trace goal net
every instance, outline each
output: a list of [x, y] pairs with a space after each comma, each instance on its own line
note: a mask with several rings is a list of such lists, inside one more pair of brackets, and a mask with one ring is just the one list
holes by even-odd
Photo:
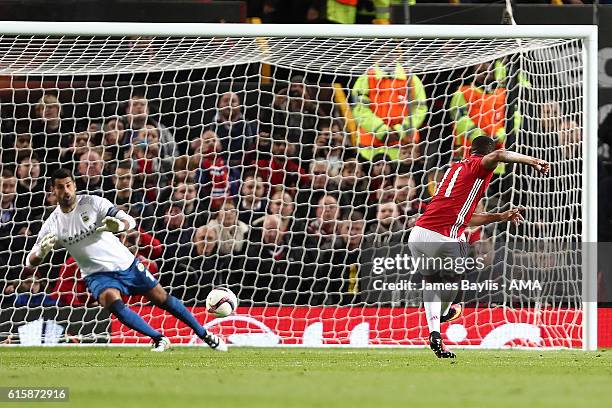
[[[441, 328], [447, 344], [466, 346], [587, 347], [586, 337], [593, 334], [593, 299], [584, 297], [593, 280], [584, 272], [581, 242], [594, 239], [593, 185], [593, 167], [583, 159], [591, 105], [588, 43], [589, 29], [550, 30], [546, 36], [514, 26], [459, 30], [447, 27], [355, 27], [308, 26], [126, 25], [50, 24], [39, 26], [7, 24], [0, 39], [0, 82], [2, 162], [2, 223], [0, 241], [0, 342], [9, 344], [104, 343], [144, 343], [149, 341], [123, 326], [91, 298], [73, 259], [60, 247], [35, 271], [23, 266], [41, 225], [57, 203], [49, 182], [52, 171], [63, 166], [75, 172], [79, 192], [104, 196], [137, 219], [137, 230], [119, 237], [171, 294], [184, 301], [200, 321], [235, 345], [279, 345], [424, 346], [427, 333], [418, 273], [385, 264], [406, 254], [406, 242], [417, 217], [425, 211], [450, 163], [465, 157], [475, 136], [491, 136], [499, 147], [551, 161], [549, 178], [520, 165], [499, 166], [478, 212], [499, 212], [523, 206], [526, 221], [517, 227], [505, 222], [467, 229], [471, 255], [481, 263], [466, 267], [457, 301], [465, 306], [463, 317]], [[124, 301], [177, 343], [198, 343], [186, 326], [135, 294]], [[213, 286], [228, 286], [241, 303], [235, 315], [219, 320], [205, 312], [204, 299]]]

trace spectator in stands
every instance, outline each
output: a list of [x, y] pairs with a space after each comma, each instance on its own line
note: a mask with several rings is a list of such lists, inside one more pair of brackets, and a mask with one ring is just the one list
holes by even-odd
[[239, 213], [239, 220], [248, 225], [252, 225], [252, 223], [266, 214], [266, 210], [268, 207], [268, 201], [266, 197], [266, 187], [262, 179], [259, 175], [247, 174], [244, 177], [240, 190], [240, 195], [238, 198], [237, 206]]
[[61, 118], [62, 108], [57, 96], [50, 94], [45, 94], [40, 98], [35, 106], [35, 117], [31, 127], [33, 136], [32, 141], [32, 145], [39, 157], [42, 163], [46, 164], [45, 174], [49, 174], [55, 169], [59, 167], [60, 147], [68, 143], [63, 136], [68, 132], [72, 130], [69, 122]]
[[228, 265], [223, 263], [218, 254], [217, 247], [218, 239], [216, 229], [205, 226], [201, 226], [194, 231], [192, 243], [181, 248], [176, 259], [166, 262], [163, 267], [162, 279], [168, 282], [165, 286], [171, 286], [173, 295], [178, 296], [188, 303], [197, 302], [203, 302], [213, 286], [227, 284], [227, 272]]
[[[409, 75], [400, 64], [394, 60], [373, 67], [357, 79], [351, 93], [354, 104], [353, 113], [359, 127], [358, 143], [360, 156], [366, 160], [372, 160], [378, 155], [386, 155], [392, 160], [397, 160], [399, 156], [399, 146], [419, 143], [420, 137], [418, 130], [424, 121], [428, 111], [425, 89], [419, 77], [415, 75]], [[389, 59], [386, 54], [382, 59]]]
[[185, 283], [187, 280], [188, 269], [182, 269], [178, 262], [179, 256], [189, 252], [191, 247], [191, 241], [195, 232], [195, 228], [186, 224], [185, 217], [180, 206], [170, 205], [166, 207], [163, 215], [157, 218], [154, 237], [160, 241], [164, 246], [163, 257], [161, 261], [161, 265], [160, 284], [164, 287], [169, 289], [169, 293], [183, 300], [189, 300], [185, 297]]
[[24, 268], [19, 279], [8, 285], [4, 290], [5, 297], [3, 301], [15, 307], [32, 306], [53, 306], [57, 304], [56, 300], [46, 294], [44, 290], [46, 286], [46, 281], [42, 280], [39, 273], [28, 268]]
[[367, 245], [371, 247], [385, 245], [393, 245], [401, 243], [404, 239], [403, 235], [404, 229], [401, 222], [399, 220], [399, 214], [397, 205], [391, 201], [383, 202], [378, 205], [376, 217], [376, 223], [372, 224], [368, 229], [365, 241]]
[[151, 203], [147, 202], [144, 196], [142, 189], [133, 188], [134, 175], [132, 171], [132, 162], [128, 160], [124, 160], [119, 163], [112, 177], [113, 188], [107, 189], [105, 193], [105, 197], [119, 208], [132, 216], [137, 220], [137, 224], [144, 230], [149, 230], [153, 227], [154, 219], [154, 211]]
[[[173, 134], [157, 119], [151, 114], [149, 102], [143, 93], [135, 92], [129, 100], [126, 107], [124, 121], [125, 128], [133, 132], [126, 132], [127, 137], [135, 137], [134, 132], [147, 127], [149, 125], [157, 129], [159, 141], [159, 154], [165, 159], [162, 163], [162, 171], [171, 171], [174, 158], [179, 155], [178, 147], [175, 141]], [[125, 141], [129, 144], [130, 140]]]
[[365, 217], [372, 220], [373, 216], [372, 211], [375, 210], [375, 207], [379, 202], [382, 193], [387, 186], [392, 186], [393, 180], [393, 175], [396, 174], [397, 162], [391, 160], [389, 156], [378, 155], [373, 158], [371, 163], [364, 163], [367, 169], [368, 183], [369, 192], [368, 199], [368, 212]]
[[128, 152], [127, 149], [127, 145], [124, 143], [125, 139], [125, 132], [124, 123], [117, 117], [111, 117], [104, 122], [103, 130], [102, 145], [104, 148], [103, 158], [105, 162], [110, 163], [114, 161], [121, 160], [125, 158]]
[[166, 185], [167, 177], [167, 173], [162, 170], [162, 161], [159, 135], [159, 131], [155, 126], [147, 125], [136, 133], [132, 140], [129, 156], [135, 163], [135, 170], [137, 177], [135, 182], [139, 187], [144, 185], [145, 191], [145, 196], [149, 202], [156, 201], [159, 195], [159, 187]]
[[211, 228], [215, 229], [217, 233], [218, 245], [218, 251], [221, 256], [243, 253], [246, 249], [249, 230], [248, 225], [238, 219], [238, 214], [235, 205], [232, 201], [226, 201], [216, 215], [207, 225]]
[[345, 247], [334, 252], [332, 260], [332, 264], [338, 266], [338, 268], [333, 269], [334, 275], [332, 275], [328, 286], [329, 298], [329, 303], [339, 305], [349, 303], [354, 300], [357, 295], [359, 290], [358, 286], [361, 250], [364, 237], [365, 225], [364, 214], [358, 211], [353, 211], [348, 219], [344, 220], [340, 225], [340, 231]]
[[250, 153], [253, 151], [255, 139], [255, 132], [252, 125], [244, 118], [241, 110], [242, 104], [238, 95], [233, 92], [226, 92], [219, 97], [213, 130], [217, 135], [221, 142], [222, 150], [227, 156], [228, 163], [232, 168], [236, 168], [237, 166], [246, 165], [253, 160]]
[[326, 194], [320, 198], [315, 206], [315, 217], [307, 224], [307, 246], [310, 248], [317, 248], [320, 250], [324, 250], [342, 247], [340, 236], [339, 224], [341, 215], [337, 199], [334, 195]]
[[417, 198], [417, 186], [411, 174], [398, 174], [395, 178], [392, 191], [394, 192], [392, 199], [397, 205], [400, 218], [406, 228], [412, 228], [419, 214], [423, 213], [426, 207], [426, 203]]
[[369, 180], [364, 171], [365, 164], [360, 164], [356, 158], [352, 158], [343, 162], [342, 171], [342, 175], [340, 183], [341, 197], [340, 202], [341, 208], [351, 208], [366, 213], [366, 208], [365, 206], [368, 198]]
[[275, 136], [272, 145], [272, 157], [269, 159], [262, 159], [257, 161], [258, 173], [262, 177], [263, 181], [268, 183], [272, 186], [283, 185], [292, 190], [298, 185], [307, 185], [310, 179], [302, 167], [294, 160], [288, 157], [287, 150], [287, 141], [281, 136]]
[[209, 129], [205, 129], [200, 138], [196, 139], [191, 142], [191, 146], [193, 153], [190, 160], [197, 167], [195, 173], [195, 180], [200, 186], [200, 198], [205, 199], [205, 206], [211, 211], [217, 211], [225, 201], [231, 199], [235, 194], [237, 188], [236, 182], [239, 178], [233, 170], [228, 166], [227, 162], [222, 153], [222, 145], [216, 133]]
[[309, 159], [307, 150], [301, 151], [295, 149], [296, 146], [304, 146], [314, 144], [319, 117], [324, 115], [319, 108], [316, 100], [311, 94], [307, 87], [303, 76], [297, 75], [291, 78], [289, 87], [282, 89], [275, 94], [271, 112], [272, 116], [271, 121], [273, 125], [273, 136], [278, 136], [289, 143], [289, 149], [285, 154], [292, 157], [297, 156], [305, 160]]
[[27, 227], [27, 207], [21, 207], [17, 205], [17, 179], [11, 170], [3, 169], [0, 179], [1, 186], [0, 209], [0, 223], [1, 221], [0, 234], [1, 237], [10, 240], [12, 235], [25, 235]]
[[286, 230], [292, 230], [291, 224], [298, 219], [294, 216], [295, 206], [293, 199], [290, 194], [279, 189], [277, 189], [272, 193], [268, 209], [268, 214], [280, 215], [284, 226]]
[[334, 122], [331, 126], [324, 126], [320, 127], [315, 140], [315, 145], [314, 158], [327, 160], [330, 165], [330, 170], [332, 173], [339, 174], [342, 167], [344, 148], [344, 136], [338, 123]]
[[[175, 185], [182, 182], [195, 182], [196, 174], [196, 169], [199, 165], [194, 158], [188, 155], [183, 155], [176, 158], [173, 171], [169, 180], [169, 186]], [[167, 190], [168, 190], [168, 186], [162, 186], [161, 190]]]
[[309, 304], [321, 304], [329, 300], [325, 297], [325, 289], [329, 284], [329, 280], [339, 275], [338, 265], [334, 265], [334, 257], [338, 250], [342, 249], [345, 245], [342, 239], [340, 226], [341, 222], [341, 214], [336, 196], [330, 194], [321, 197], [315, 206], [315, 217], [309, 221], [306, 228], [305, 249], [302, 259], [305, 264], [304, 269], [304, 280], [301, 284], [306, 286], [313, 295], [308, 299]]
[[27, 207], [21, 208], [16, 205], [17, 197], [17, 180], [13, 172], [5, 168], [0, 175], [0, 276], [8, 280], [16, 279], [23, 268], [24, 249], [26, 245], [27, 221]]
[[71, 138], [65, 137], [64, 140], [69, 140], [68, 145], [61, 147], [61, 162], [64, 167], [72, 168], [72, 170], [76, 169], [77, 164], [83, 154], [85, 154], [93, 148], [92, 140], [89, 133], [85, 131], [78, 133]]
[[548, 134], [556, 134], [558, 138], [558, 142], [561, 149], [562, 156], [566, 159], [578, 158], [581, 138], [581, 131], [578, 123], [562, 113], [561, 105], [555, 101], [548, 101], [541, 106], [541, 111], [540, 115], [542, 127], [542, 131]]
[[185, 216], [181, 206], [173, 205], [168, 205], [162, 216], [157, 219], [155, 229], [155, 237], [166, 247], [163, 256], [165, 261], [170, 260], [175, 257], [181, 247], [183, 247], [191, 241], [194, 231], [193, 226], [187, 225]]
[[193, 226], [198, 227], [204, 224], [208, 215], [207, 210], [202, 206], [202, 201], [198, 200], [197, 188], [195, 183], [189, 181], [180, 182], [174, 187], [171, 199], [172, 203], [181, 207], [186, 217], [186, 224]]
[[27, 150], [32, 150], [32, 135], [28, 133], [25, 133], [17, 135], [15, 142], [15, 147], [17, 150], [21, 152]]
[[311, 162], [310, 168], [310, 172], [312, 179], [311, 189], [303, 189], [298, 193], [296, 198], [297, 208], [296, 216], [300, 218], [311, 217], [314, 209], [321, 198], [331, 192], [338, 192], [339, 179], [338, 174], [331, 168], [330, 163], [326, 160], [319, 159]]
[[15, 137], [10, 134], [0, 134], [1, 147], [0, 148], [0, 156], [2, 164], [15, 164], [17, 161], [17, 156], [21, 154], [26, 154], [30, 155], [33, 153], [32, 144], [32, 136], [28, 133], [21, 133]]
[[[298, 255], [294, 255], [293, 248], [286, 244], [287, 231], [283, 229], [281, 216], [269, 214], [264, 216], [261, 228], [255, 228], [250, 235], [250, 241], [247, 251], [246, 261], [243, 268], [236, 265], [232, 268], [234, 273], [231, 280], [233, 284], [240, 284], [240, 297], [241, 301], [270, 304], [280, 302], [292, 304], [296, 299], [296, 290], [302, 278], [306, 278], [306, 271], [294, 260], [303, 259]], [[239, 271], [244, 271], [241, 277]], [[306, 292], [297, 292], [303, 294]]]
[[306, 231], [307, 219], [295, 217], [295, 203], [293, 197], [289, 194], [281, 189], [277, 189], [272, 193], [267, 213], [281, 216], [282, 224], [282, 229], [288, 232], [287, 239], [287, 244], [293, 248], [304, 248], [306, 241]]
[[92, 149], [87, 152], [82, 154], [79, 158], [77, 166], [76, 186], [78, 191], [91, 193], [89, 194], [103, 195], [104, 191], [112, 187], [105, 182], [103, 171], [103, 162], [101, 157], [97, 150]]
[[36, 154], [26, 150], [18, 155], [18, 164], [16, 172], [17, 178], [16, 192], [17, 194], [16, 207], [28, 211], [27, 218], [30, 223], [36, 222], [40, 227], [42, 224], [44, 211], [45, 191], [44, 181], [41, 177], [41, 168], [39, 160]]
[[96, 121], [90, 121], [87, 127], [87, 131], [92, 135], [94, 140], [98, 143], [101, 141], [103, 126], [102, 122]]
[[173, 156], [168, 156], [166, 151], [162, 147], [159, 128], [149, 124], [137, 131], [135, 137], [142, 144], [143, 140], [146, 145], [146, 157], [150, 160], [155, 160], [154, 167], [159, 171], [165, 174], [171, 170], [174, 163], [175, 157]]

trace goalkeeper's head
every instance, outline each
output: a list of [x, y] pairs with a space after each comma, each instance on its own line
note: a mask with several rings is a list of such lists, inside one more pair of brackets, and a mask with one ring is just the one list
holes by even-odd
[[53, 173], [51, 181], [54, 192], [57, 198], [58, 203], [64, 212], [72, 209], [76, 203], [76, 187], [74, 175], [69, 169], [64, 168], [60, 168]]
[[471, 147], [471, 154], [473, 155], [484, 156], [494, 151], [496, 146], [495, 145], [495, 141], [491, 138], [487, 136], [480, 136], [475, 138], [472, 142]]

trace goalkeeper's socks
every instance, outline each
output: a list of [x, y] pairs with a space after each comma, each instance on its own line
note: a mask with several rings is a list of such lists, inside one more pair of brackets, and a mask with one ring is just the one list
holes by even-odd
[[126, 326], [147, 336], [151, 337], [154, 341], [158, 341], [162, 337], [161, 333], [155, 330], [148, 324], [136, 313], [127, 307], [122, 300], [118, 299], [111, 304], [109, 308], [110, 312], [117, 317], [120, 322]]
[[173, 296], [172, 295], [168, 295], [165, 303], [161, 305], [161, 308], [167, 311], [187, 325], [195, 332], [198, 337], [203, 338], [206, 334], [206, 330], [196, 319], [188, 310], [183, 304], [183, 303]]

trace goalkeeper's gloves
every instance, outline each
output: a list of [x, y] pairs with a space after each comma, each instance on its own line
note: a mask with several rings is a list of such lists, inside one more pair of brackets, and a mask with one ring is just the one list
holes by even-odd
[[124, 221], [114, 217], [108, 216], [103, 219], [102, 223], [103, 225], [97, 228], [96, 231], [103, 232], [107, 231], [113, 233], [124, 231], [126, 229]]
[[36, 255], [38, 258], [42, 259], [46, 258], [48, 254], [54, 247], [57, 241], [57, 239], [56, 235], [52, 234], [48, 234], [43, 237], [43, 238], [40, 244], [40, 249]]

